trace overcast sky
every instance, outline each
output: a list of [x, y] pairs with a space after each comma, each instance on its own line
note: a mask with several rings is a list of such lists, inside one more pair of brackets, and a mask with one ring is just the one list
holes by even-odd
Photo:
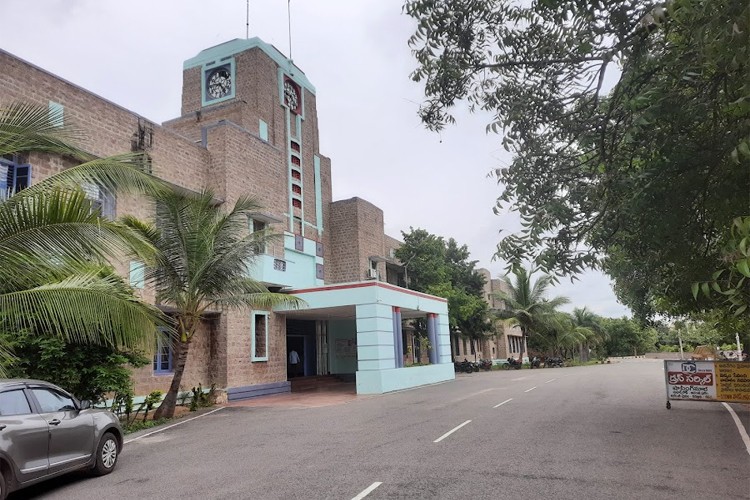
[[[334, 200], [358, 196], [384, 209], [387, 234], [398, 237], [412, 226], [467, 244], [474, 259], [496, 277], [502, 275], [505, 263], [491, 260], [501, 229], [506, 233], [519, 229], [518, 218], [508, 212], [497, 216], [491, 212], [501, 188], [487, 174], [511, 158], [500, 146], [500, 136], [485, 134], [487, 115], [458, 113], [458, 123], [438, 135], [424, 129], [415, 113], [423, 95], [422, 87], [408, 79], [416, 64], [406, 43], [414, 28], [411, 19], [401, 14], [402, 0], [291, 0], [292, 57], [316, 87], [321, 152], [332, 159]], [[1, 48], [159, 123], [180, 115], [182, 62], [208, 47], [245, 35], [246, 0], [1, 0], [0, 16], [6, 29], [0, 32]], [[564, 279], [554, 293], [568, 296], [572, 303], [568, 309], [585, 306], [602, 316], [630, 315], [625, 307], [617, 303], [607, 277], [592, 271], [573, 284]], [[258, 36], [288, 54], [289, 50], [286, 0], [250, 0], [250, 36]]]

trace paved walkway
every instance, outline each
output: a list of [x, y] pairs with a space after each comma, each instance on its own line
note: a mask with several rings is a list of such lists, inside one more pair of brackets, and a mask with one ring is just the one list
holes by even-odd
[[312, 408], [336, 405], [348, 403], [355, 400], [371, 398], [372, 396], [366, 395], [356, 395], [356, 388], [354, 383], [341, 383], [324, 387], [295, 392], [265, 396], [239, 401], [230, 402], [227, 406], [232, 407], [274, 407], [297, 408]]

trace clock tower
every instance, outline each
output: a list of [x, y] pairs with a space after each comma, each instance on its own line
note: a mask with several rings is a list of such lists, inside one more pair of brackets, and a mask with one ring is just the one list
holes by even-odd
[[[204, 145], [210, 155], [210, 173], [205, 182], [219, 198], [229, 201], [247, 195], [258, 198], [268, 213], [260, 214], [255, 228], [272, 223], [277, 231], [285, 234], [284, 251], [277, 256], [289, 261], [308, 261], [304, 274], [312, 278], [305, 285], [319, 285], [325, 282], [325, 255], [328, 251], [327, 216], [331, 199], [330, 160], [320, 153], [316, 103], [316, 90], [303, 71], [277, 49], [257, 38], [234, 40], [206, 49], [184, 62], [183, 75], [182, 116], [164, 125]], [[275, 262], [279, 268], [287, 265]]]

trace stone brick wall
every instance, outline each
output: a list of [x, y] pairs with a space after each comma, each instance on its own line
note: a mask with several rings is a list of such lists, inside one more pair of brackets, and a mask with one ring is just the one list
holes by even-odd
[[[356, 197], [350, 199], [333, 202], [330, 206], [331, 245], [333, 249], [331, 277], [331, 282], [335, 283], [359, 281], [367, 278], [367, 271], [370, 267], [369, 258], [372, 256], [385, 257], [385, 238], [383, 226], [383, 213], [381, 209], [363, 199]], [[378, 262], [377, 267], [381, 277], [384, 281], [386, 277], [384, 262]]]

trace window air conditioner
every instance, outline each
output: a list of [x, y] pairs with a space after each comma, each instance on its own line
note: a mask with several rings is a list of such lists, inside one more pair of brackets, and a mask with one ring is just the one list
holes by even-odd
[[378, 279], [378, 273], [377, 269], [371, 269], [373, 268], [367, 270], [367, 278], [370, 279]]

